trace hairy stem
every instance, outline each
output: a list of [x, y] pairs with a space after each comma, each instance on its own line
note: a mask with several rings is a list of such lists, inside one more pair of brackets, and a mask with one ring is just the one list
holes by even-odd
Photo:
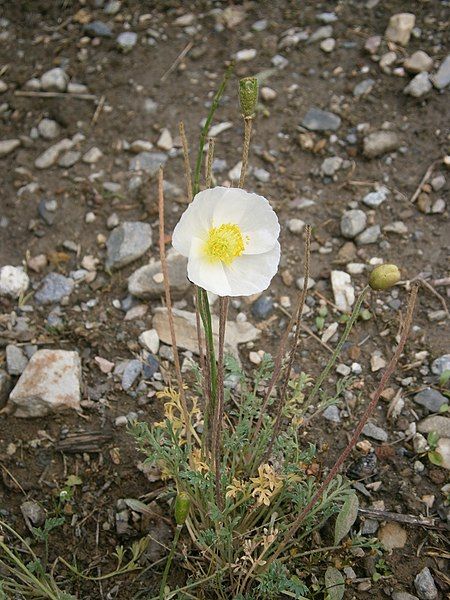
[[244, 186], [246, 176], [248, 167], [248, 161], [252, 128], [253, 121], [253, 117], [244, 117], [244, 139], [242, 157], [242, 164], [239, 182], [238, 188], [243, 188]]
[[167, 582], [167, 580], [170, 569], [176, 549], [179, 539], [182, 528], [182, 526], [177, 526], [174, 537], [172, 547], [169, 554], [165, 567], [162, 578], [160, 587], [159, 600], [164, 600], [165, 596], [165, 589]]

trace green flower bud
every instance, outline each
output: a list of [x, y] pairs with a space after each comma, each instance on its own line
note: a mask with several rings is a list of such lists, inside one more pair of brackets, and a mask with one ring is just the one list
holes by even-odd
[[240, 104], [243, 116], [247, 118], [249, 117], [253, 117], [256, 109], [258, 98], [258, 81], [256, 77], [247, 77], [239, 80], [239, 96]]
[[177, 525], [184, 525], [189, 513], [190, 507], [190, 500], [188, 494], [184, 492], [179, 492], [176, 497], [174, 511], [175, 520]]
[[384, 264], [376, 267], [371, 273], [369, 279], [369, 283], [370, 287], [374, 290], [386, 290], [393, 286], [400, 281], [401, 277], [400, 271], [396, 265], [390, 264]]

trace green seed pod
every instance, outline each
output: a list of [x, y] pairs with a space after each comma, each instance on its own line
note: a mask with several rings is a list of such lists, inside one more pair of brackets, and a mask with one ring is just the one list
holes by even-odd
[[374, 290], [386, 290], [393, 286], [400, 281], [401, 277], [400, 271], [396, 265], [390, 264], [384, 264], [376, 267], [371, 273], [369, 279], [369, 283], [370, 287]]
[[184, 492], [179, 492], [176, 497], [174, 510], [175, 520], [177, 525], [184, 525], [189, 513], [190, 507], [190, 500], [188, 494]]
[[239, 97], [242, 113], [245, 119], [253, 117], [256, 109], [258, 98], [258, 81], [256, 77], [246, 77], [239, 80]]

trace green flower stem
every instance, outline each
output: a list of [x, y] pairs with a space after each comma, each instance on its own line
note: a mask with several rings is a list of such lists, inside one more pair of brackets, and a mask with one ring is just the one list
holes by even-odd
[[307, 399], [306, 403], [307, 405], [311, 404], [340, 354], [353, 326], [357, 319], [361, 309], [362, 304], [369, 289], [369, 286], [365, 286], [358, 298], [352, 313], [346, 325], [344, 332], [339, 341], [327, 365], [318, 378], [314, 386]]
[[164, 600], [165, 596], [165, 589], [169, 572], [173, 559], [179, 539], [183, 526], [179, 525], [176, 529], [171, 550], [169, 554], [163, 574], [160, 587], [159, 600]]

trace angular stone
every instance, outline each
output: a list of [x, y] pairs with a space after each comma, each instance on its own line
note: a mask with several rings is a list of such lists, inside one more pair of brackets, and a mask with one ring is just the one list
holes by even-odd
[[0, 158], [1, 158], [13, 152], [15, 149], [19, 147], [21, 143], [19, 139], [6, 139], [8, 140], [4, 140], [0, 141]]
[[442, 89], [446, 87], [450, 82], [450, 53], [442, 62], [436, 74], [432, 76], [432, 81], [434, 86], [438, 89]]
[[112, 31], [110, 27], [105, 23], [98, 20], [96, 20], [91, 22], [84, 25], [83, 28], [84, 33], [92, 37], [98, 37], [109, 38], [113, 36]]
[[380, 427], [370, 422], [367, 422], [362, 431], [363, 434], [371, 438], [381, 442], [386, 442], [388, 439], [388, 434]]
[[438, 413], [441, 406], [448, 403], [448, 399], [439, 392], [431, 388], [426, 388], [414, 396], [414, 402], [426, 408], [428, 412]]
[[[131, 294], [140, 298], [156, 299], [161, 297], [164, 293], [164, 286], [161, 262], [157, 261], [137, 269], [130, 277], [128, 281], [128, 289]], [[170, 250], [167, 256], [167, 263], [169, 279], [172, 293], [176, 297], [181, 297], [184, 293], [191, 285], [187, 277], [187, 258], [181, 255], [174, 250]]]
[[28, 288], [30, 280], [23, 267], [16, 267], [9, 265], [5, 265], [0, 270], [0, 296], [9, 296], [13, 298], [17, 298], [24, 294]]
[[48, 304], [60, 302], [64, 298], [68, 296], [72, 293], [74, 286], [74, 281], [70, 278], [68, 278], [58, 273], [53, 272], [47, 275], [43, 280], [40, 287], [34, 296], [35, 300], [38, 304]]
[[363, 153], [368, 158], [373, 158], [392, 151], [398, 148], [400, 144], [400, 140], [398, 136], [395, 132], [387, 131], [377, 131], [366, 136], [363, 141]]
[[95, 146], [91, 148], [83, 155], [82, 160], [85, 163], [89, 164], [93, 164], [97, 162], [103, 155], [102, 151], [97, 147], [96, 148]]
[[66, 91], [69, 80], [67, 73], [60, 67], [56, 67], [44, 73], [41, 77], [40, 81], [42, 90], [47, 91], [53, 91], [62, 92]]
[[143, 171], [152, 176], [156, 175], [158, 173], [160, 166], [164, 166], [167, 160], [167, 155], [162, 153], [154, 152], [141, 152], [130, 160], [129, 169], [132, 171]]
[[444, 354], [434, 360], [431, 366], [431, 369], [434, 374], [440, 376], [445, 371], [450, 370], [450, 354]]
[[426, 567], [415, 577], [414, 582], [415, 587], [420, 600], [435, 600], [438, 596], [438, 591], [435, 584], [434, 580], [429, 568]]
[[6, 361], [7, 369], [9, 374], [15, 376], [21, 375], [25, 369], [28, 363], [28, 359], [25, 355], [21, 348], [12, 344], [8, 344], [6, 347]]
[[141, 345], [152, 353], [157, 354], [159, 349], [160, 343], [159, 336], [156, 329], [152, 329], [142, 332], [139, 336], [139, 341]]
[[372, 244], [377, 242], [381, 234], [381, 230], [380, 225], [376, 224], [376, 225], [371, 226], [366, 229], [358, 235], [356, 236], [355, 240], [358, 245], [365, 245]]
[[403, 65], [406, 70], [412, 73], [419, 73], [423, 71], [428, 71], [432, 68], [433, 64], [433, 60], [425, 51], [420, 50], [415, 52], [409, 57], [404, 61]]
[[77, 352], [62, 350], [38, 350], [32, 357], [9, 397], [9, 403], [16, 417], [24, 418], [41, 417], [67, 409], [80, 410], [81, 388], [81, 361]]
[[152, 231], [149, 224], [142, 222], [125, 222], [113, 230], [110, 235], [107, 242], [107, 254], [106, 267], [111, 268], [118, 269], [136, 260], [145, 254], [152, 244]]
[[338, 130], [341, 124], [341, 119], [336, 114], [313, 107], [308, 110], [302, 122], [302, 126], [312, 131], [328, 131], [326, 130], [334, 131]]
[[375, 80], [369, 78], [357, 84], [353, 90], [353, 94], [355, 97], [359, 97], [368, 94], [373, 88], [375, 84]]
[[408, 44], [412, 30], [415, 24], [415, 15], [411, 13], [397, 13], [399, 14], [392, 15], [385, 33], [386, 40], [405, 46]]
[[340, 311], [345, 312], [350, 312], [355, 299], [355, 295], [350, 276], [345, 272], [336, 270], [331, 272], [331, 282], [336, 306], [337, 306]]
[[117, 38], [117, 46], [122, 52], [127, 53], [131, 51], [136, 44], [138, 39], [137, 33], [131, 31], [127, 31], [120, 34]]
[[[198, 354], [198, 345], [195, 313], [177, 309], [173, 309], [173, 312], [177, 342], [178, 347], [192, 352]], [[247, 321], [241, 322], [228, 321], [226, 326], [225, 343], [225, 352], [230, 353], [237, 358], [239, 357], [238, 350], [238, 344], [245, 343], [258, 339], [262, 332]], [[171, 345], [171, 340], [167, 312], [167, 308], [156, 308], [153, 324], [162, 342]], [[213, 314], [212, 319], [214, 346], [218, 352], [218, 345], [219, 319]]]
[[421, 72], [414, 77], [404, 89], [403, 92], [404, 94], [419, 98], [423, 96], [429, 92], [432, 88], [432, 84], [427, 73], [425, 72]]
[[375, 208], [381, 205], [386, 199], [389, 191], [386, 187], [382, 186], [377, 191], [371, 192], [365, 195], [362, 201], [364, 204], [372, 208]]
[[341, 234], [348, 239], [352, 239], [355, 237], [365, 229], [367, 222], [367, 217], [363, 210], [357, 209], [352, 209], [344, 212], [340, 224]]
[[418, 600], [417, 596], [414, 596], [406, 592], [395, 592], [391, 595], [392, 600]]

